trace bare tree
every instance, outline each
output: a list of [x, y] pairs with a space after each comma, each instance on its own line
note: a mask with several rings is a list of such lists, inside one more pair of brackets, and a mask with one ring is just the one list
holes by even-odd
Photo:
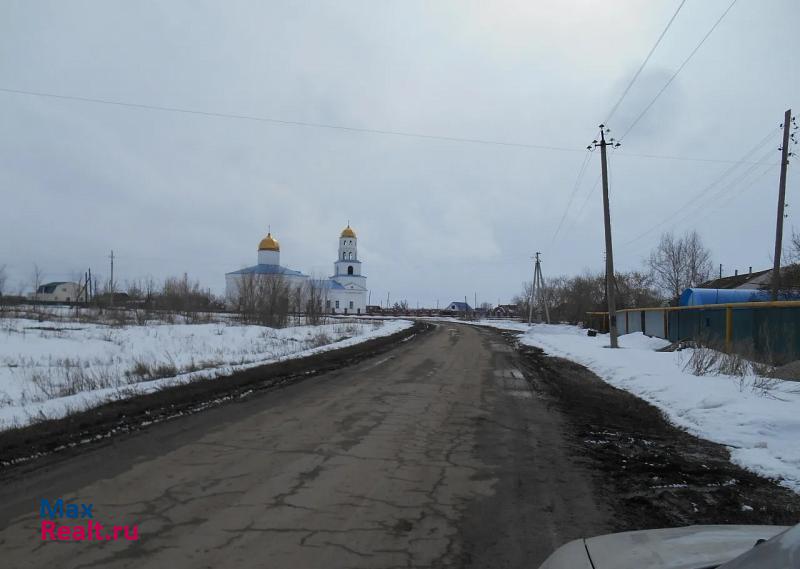
[[306, 282], [304, 293], [304, 311], [306, 323], [314, 325], [319, 324], [324, 317], [327, 297], [327, 290], [322, 279], [312, 278]]
[[693, 230], [683, 235], [687, 259], [686, 282], [686, 287], [695, 287], [709, 279], [712, 271], [711, 253], [704, 245], [697, 231]]
[[236, 283], [236, 293], [230, 300], [243, 321], [249, 323], [257, 323], [268, 326], [280, 328], [287, 326], [293, 294], [291, 284], [281, 274], [273, 274], [265, 275], [248, 273], [240, 276]]
[[242, 320], [246, 323], [253, 322], [256, 318], [258, 293], [257, 276], [252, 273], [248, 273], [240, 275], [236, 282], [236, 290], [233, 298], [229, 299]]
[[257, 280], [258, 286], [257, 311], [259, 323], [272, 327], [281, 328], [287, 326], [291, 293], [291, 287], [282, 274], [262, 275]]
[[663, 300], [662, 296], [654, 285], [653, 279], [652, 275], [638, 271], [632, 271], [625, 273], [617, 273], [615, 281], [616, 285], [617, 301], [618, 309], [633, 308], [652, 307], [660, 305]]
[[6, 266], [5, 264], [0, 266], [0, 297], [4, 296], [7, 279], [7, 275]]
[[793, 300], [797, 298], [800, 287], [800, 234], [793, 231], [791, 239], [787, 249], [783, 251], [782, 255], [786, 262], [781, 268], [778, 292], [780, 300]]
[[682, 291], [687, 288], [696, 286], [707, 280], [712, 272], [711, 252], [704, 246], [700, 237], [696, 231], [691, 231], [677, 238], [671, 231], [663, 233], [657, 246], [650, 254], [647, 263], [655, 284], [666, 294], [674, 299], [679, 297]]
[[153, 302], [154, 297], [157, 292], [157, 284], [155, 280], [152, 276], [148, 276], [145, 280], [143, 284], [143, 291], [145, 303], [149, 305]]
[[38, 264], [34, 264], [34, 267], [31, 276], [31, 284], [33, 288], [33, 300], [38, 302], [39, 296], [39, 289], [42, 284], [43, 273]]
[[683, 289], [684, 277], [686, 273], [686, 254], [682, 240], [678, 238], [671, 232], [666, 232], [661, 235], [659, 243], [650, 254], [647, 264], [655, 282], [666, 294], [673, 298], [678, 297]]
[[[587, 271], [582, 274], [574, 276], [561, 276], [549, 278], [541, 296], [546, 296], [552, 321], [576, 323], [585, 321], [587, 312], [605, 312], [607, 308], [605, 297], [605, 277], [603, 272], [594, 273]], [[618, 309], [640, 307], [657, 306], [661, 304], [662, 298], [649, 275], [638, 270], [625, 273], [617, 273], [615, 278], [618, 303]], [[523, 284], [524, 292], [514, 298], [520, 314], [526, 319], [528, 314], [528, 304], [530, 300], [531, 282]]]
[[5, 309], [6, 300], [4, 296], [6, 287], [7, 277], [6, 265], [0, 265], [0, 311], [4, 311]]

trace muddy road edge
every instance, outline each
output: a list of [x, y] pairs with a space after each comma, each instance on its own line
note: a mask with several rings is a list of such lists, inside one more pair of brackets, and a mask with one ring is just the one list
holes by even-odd
[[749, 524], [792, 525], [800, 521], [800, 495], [772, 480], [745, 469], [731, 462], [728, 450], [725, 446], [695, 436], [670, 423], [659, 409], [629, 392], [613, 387], [587, 368], [570, 360], [549, 355], [541, 349], [520, 344], [516, 334], [505, 332], [506, 336], [521, 354], [527, 378], [534, 392], [562, 412], [567, 421], [573, 451], [594, 466], [597, 495], [605, 497], [615, 512], [614, 531], [621, 531], [702, 524]]

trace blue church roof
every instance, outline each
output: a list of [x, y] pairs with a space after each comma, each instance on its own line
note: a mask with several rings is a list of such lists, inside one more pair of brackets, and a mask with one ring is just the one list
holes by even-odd
[[335, 290], [343, 290], [346, 288], [339, 283], [330, 279], [320, 280], [323, 288]]
[[227, 273], [228, 274], [270, 274], [290, 276], [307, 276], [302, 273], [279, 265], [261, 264], [260, 264], [244, 268], [239, 270]]

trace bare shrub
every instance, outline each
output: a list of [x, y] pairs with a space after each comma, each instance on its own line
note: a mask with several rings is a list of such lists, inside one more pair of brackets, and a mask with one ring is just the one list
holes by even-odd
[[751, 362], [738, 353], [733, 352], [731, 353], [720, 353], [719, 362], [718, 367], [716, 371], [721, 374], [737, 377], [744, 377], [751, 373]]
[[693, 349], [690, 357], [684, 366], [684, 370], [689, 372], [697, 376], [702, 376], [714, 373], [718, 370], [720, 362], [721, 353], [706, 346], [699, 345]]
[[151, 374], [151, 370], [149, 365], [145, 362], [143, 360], [137, 359], [134, 364], [133, 368], [130, 370], [129, 375], [142, 378], [148, 378]]
[[760, 395], [767, 396], [772, 396], [772, 392], [781, 382], [780, 378], [766, 377], [759, 375], [753, 377], [750, 389]]
[[327, 345], [333, 342], [330, 336], [324, 331], [319, 331], [310, 338], [309, 342], [310, 346], [315, 348]]
[[152, 379], [156, 379], [168, 377], [172, 377], [178, 374], [178, 370], [176, 365], [171, 362], [164, 362], [166, 363], [161, 363], [152, 369], [151, 376]]

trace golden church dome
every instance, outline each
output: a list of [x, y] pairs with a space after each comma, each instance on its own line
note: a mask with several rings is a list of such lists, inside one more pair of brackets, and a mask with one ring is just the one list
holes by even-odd
[[279, 242], [271, 236], [271, 233], [267, 233], [269, 234], [259, 243], [259, 251], [267, 250], [268, 251], [280, 251]]
[[348, 225], [341, 233], [340, 237], [343, 238], [347, 237], [350, 238], [356, 238], [356, 235], [353, 229]]

